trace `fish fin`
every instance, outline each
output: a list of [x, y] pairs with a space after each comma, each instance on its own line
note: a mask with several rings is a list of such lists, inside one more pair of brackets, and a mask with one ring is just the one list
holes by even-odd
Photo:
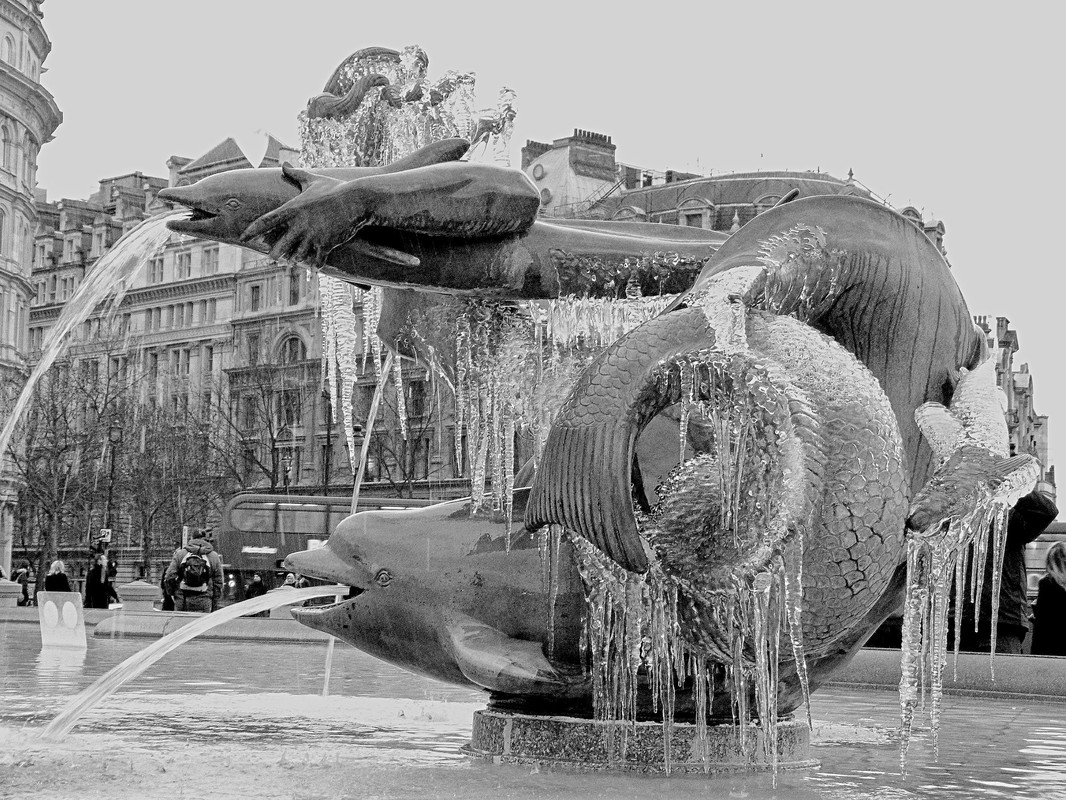
[[1002, 497], [1012, 507], [1019, 499], [1032, 491], [1040, 477], [1040, 463], [1034, 456], [1027, 454], [1013, 456], [999, 461], [995, 465], [1000, 482], [996, 489], [996, 493]]
[[420, 266], [420, 259], [414, 255], [389, 247], [365, 241], [354, 237], [347, 244], [354, 249], [360, 250], [369, 256], [396, 264], [400, 266], [414, 268]]
[[585, 682], [580, 674], [570, 675], [554, 666], [544, 655], [542, 645], [538, 642], [516, 639], [489, 625], [457, 612], [452, 612], [445, 615], [445, 627], [452, 653], [461, 672], [470, 681], [491, 691], [520, 695], [565, 696], [571, 693], [579, 694]]
[[914, 411], [915, 421], [939, 462], [953, 455], [965, 435], [964, 426], [945, 406], [936, 402], [927, 402]]

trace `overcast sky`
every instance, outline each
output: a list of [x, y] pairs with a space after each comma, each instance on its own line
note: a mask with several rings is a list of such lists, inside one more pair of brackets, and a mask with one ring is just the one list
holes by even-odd
[[948, 256], [972, 313], [1008, 317], [1021, 341], [1015, 364], [1029, 363], [1035, 379], [1037, 411], [1050, 416], [1051, 462], [1066, 451], [1066, 380], [1061, 373], [1063, 249], [1053, 241], [1063, 233], [1063, 16], [1059, 4], [867, 3], [536, 3], [388, 2], [237, 0], [49, 0], [42, 6], [53, 47], [43, 81], [63, 112], [64, 121], [40, 154], [38, 180], [51, 199], [88, 197], [99, 179], [135, 171], [164, 177], [169, 155], [198, 156], [229, 136], [261, 152], [264, 130], [297, 147], [296, 116], [344, 58], [363, 47], [421, 45], [430, 57], [430, 79], [449, 69], [476, 72], [483, 107], [492, 106], [501, 85], [519, 94], [513, 161], [526, 138], [549, 142], [580, 128], [611, 135], [622, 162], [650, 168], [724, 172], [757, 169], [822, 169], [843, 178], [851, 168], [857, 179], [898, 208], [911, 204], [946, 223]]

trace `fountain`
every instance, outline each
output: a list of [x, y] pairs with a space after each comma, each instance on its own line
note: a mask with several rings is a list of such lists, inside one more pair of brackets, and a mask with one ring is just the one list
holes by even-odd
[[[906, 600], [909, 631], [903, 654], [903, 734], [877, 727], [876, 746], [909, 739], [921, 675], [930, 674], [935, 705], [943, 657], [944, 574], [955, 568], [953, 555], [1033, 484], [1033, 463], [1001, 453], [980, 336], [938, 250], [908, 221], [876, 203], [849, 197], [802, 197], [765, 212], [731, 237], [628, 223], [549, 223], [537, 218], [537, 193], [519, 172], [465, 159], [468, 138], [497, 156], [513, 108], [507, 95], [496, 114], [474, 119], [462, 75], [429, 87], [422, 56], [373, 48], [344, 62], [302, 119], [305, 161], [299, 168], [231, 172], [159, 195], [194, 210], [170, 229], [299, 261], [342, 283], [323, 284], [331, 367], [351, 375], [351, 291], [363, 291], [381, 339], [401, 357], [417, 358], [453, 390], [457, 423], [471, 432], [467, 444], [455, 443], [473, 478], [472, 498], [408, 512], [360, 512], [346, 519], [323, 548], [289, 555], [291, 569], [353, 588], [340, 603], [294, 610], [298, 620], [411, 672], [456, 685], [476, 723], [466, 753], [500, 763], [668, 773], [774, 773], [769, 780], [819, 796], [859, 795], [868, 783], [816, 746], [870, 736], [843, 721], [869, 712], [862, 703], [821, 689], [891, 611]], [[613, 776], [555, 784], [529, 775], [529, 767], [492, 778], [518, 793], [557, 796], [627, 789]], [[536, 442], [530, 467], [515, 475], [511, 444], [520, 429]], [[843, 780], [791, 779], [783, 769], [811, 765], [815, 755]], [[971, 490], [959, 506], [947, 508], [944, 488], [963, 464]], [[474, 777], [429, 784], [470, 794], [490, 789]], [[910, 769], [935, 782], [938, 769], [911, 755]], [[735, 785], [764, 797], [772, 786], [756, 777]], [[381, 368], [382, 345], [368, 347], [383, 380], [399, 372]], [[846, 732], [812, 724], [838, 713]], [[648, 781], [639, 791], [673, 791], [677, 784]], [[345, 775], [340, 755], [316, 765]], [[890, 768], [882, 758], [868, 772], [883, 779]], [[135, 751], [129, 771], [143, 771], [146, 761]], [[1047, 773], [1061, 781], [1061, 752]], [[351, 142], [388, 142], [375, 150]], [[361, 725], [375, 717], [357, 708]]]
[[[194, 211], [190, 219], [168, 223], [174, 231], [244, 246], [312, 266], [333, 279], [381, 289], [377, 332], [390, 348], [430, 366], [453, 388], [458, 430], [467, 424], [473, 496], [464, 507], [411, 512], [404, 519], [365, 512], [345, 520], [323, 549], [288, 556], [291, 569], [354, 587], [359, 595], [327, 608], [299, 611], [297, 618], [403, 667], [491, 692], [491, 709], [477, 716], [470, 752], [497, 760], [636, 769], [725, 771], [805, 764], [807, 724], [791, 717], [906, 597], [901, 699], [905, 752], [923, 674], [930, 674], [935, 734], [944, 654], [947, 575], [978, 529], [1002, 529], [1006, 510], [1033, 487], [1040, 467], [1029, 457], [1005, 458], [1006, 436], [982, 338], [939, 250], [901, 215], [872, 201], [846, 196], [788, 198], [728, 238], [625, 223], [578, 221], [561, 226], [538, 219], [539, 196], [523, 173], [467, 158], [464, 134], [475, 140], [507, 124], [465, 125], [432, 110], [450, 96], [424, 87], [425, 57], [373, 48], [346, 60], [303, 116], [304, 166], [227, 173], [159, 194]], [[586, 302], [603, 292], [629, 324], [606, 330], [571, 362], [551, 368], [552, 311]], [[533, 485], [519, 495], [510, 447], [519, 428], [535, 439]], [[662, 301], [647, 314], [652, 272]], [[561, 597], [582, 610], [557, 619]], [[646, 466], [670, 460], [676, 465], [666, 476]], [[612, 278], [588, 281], [589, 263]], [[417, 563], [429, 551], [438, 553], [428, 571]], [[536, 539], [543, 564], [528, 563]], [[471, 307], [491, 309], [472, 325]], [[361, 163], [336, 166], [355, 151]]]

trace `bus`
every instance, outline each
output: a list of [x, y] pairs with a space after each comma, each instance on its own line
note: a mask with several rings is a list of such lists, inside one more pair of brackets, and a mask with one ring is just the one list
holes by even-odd
[[[315, 548], [324, 544], [343, 519], [351, 514], [351, 499], [345, 497], [264, 494], [237, 494], [229, 501], [223, 513], [221, 524], [215, 535], [214, 545], [222, 558], [226, 579], [222, 602], [226, 604], [244, 599], [244, 588], [251, 580], [253, 574], [258, 572], [268, 589], [282, 584], [286, 571], [281, 564], [289, 553]], [[358, 510], [401, 510], [431, 505], [431, 500], [360, 496]]]

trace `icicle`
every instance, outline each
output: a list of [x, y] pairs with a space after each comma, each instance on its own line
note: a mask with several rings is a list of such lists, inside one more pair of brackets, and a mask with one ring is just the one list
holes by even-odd
[[456, 353], [455, 416], [455, 454], [457, 470], [460, 475], [465, 475], [463, 441], [464, 427], [466, 423], [466, 417], [468, 392], [467, 379], [471, 366], [470, 335], [469, 318], [464, 314], [458, 318], [455, 349]]
[[509, 404], [504, 411], [505, 415], [503, 429], [503, 489], [507, 547], [509, 553], [512, 529], [514, 482], [514, 451], [515, 421], [513, 409]]
[[[377, 413], [384, 390], [384, 383], [378, 382], [369, 411], [363, 442], [355, 471], [351, 509], [352, 514], [356, 513], [359, 495], [364, 474], [374, 425]], [[387, 369], [391, 364], [394, 354], [390, 351], [387, 358]]]
[[405, 391], [402, 376], [402, 359], [398, 357], [393, 358], [393, 353], [390, 349], [388, 358], [392, 365], [391, 373], [397, 396], [397, 414], [401, 438], [406, 442], [408, 434], [407, 413]]
[[680, 359], [678, 363], [681, 388], [679, 436], [679, 464], [684, 464], [686, 456], [689, 416], [693, 404], [694, 392], [693, 365], [686, 359]]

